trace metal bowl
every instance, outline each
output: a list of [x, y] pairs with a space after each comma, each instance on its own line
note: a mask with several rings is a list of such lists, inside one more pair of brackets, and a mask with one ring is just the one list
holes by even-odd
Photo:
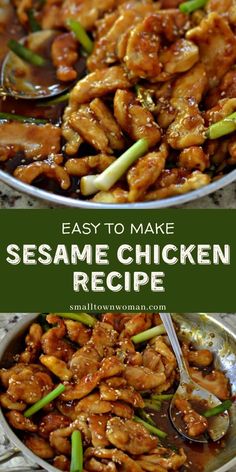
[[[231, 384], [233, 395], [236, 395], [236, 333], [234, 333], [217, 317], [213, 314], [174, 314], [174, 319], [179, 325], [182, 338], [190, 340], [196, 347], [201, 348], [205, 347], [215, 353], [215, 363], [216, 367], [226, 372]], [[21, 351], [25, 333], [32, 322], [37, 318], [38, 314], [30, 314], [24, 316], [7, 335], [0, 345], [0, 360], [1, 366], [10, 366], [13, 362], [13, 356]], [[233, 406], [231, 416], [231, 425], [225, 441], [225, 446], [217, 456], [211, 459], [205, 468], [203, 472], [226, 472], [232, 467], [236, 465], [236, 405]], [[38, 457], [27, 448], [11, 429], [0, 409], [0, 422], [4, 432], [19, 451], [30, 460], [49, 472], [59, 472], [57, 469]], [[9, 452], [8, 457], [16, 453], [16, 449], [13, 449]], [[6, 452], [4, 457], [8, 458]]]
[[72, 208], [91, 209], [154, 209], [172, 207], [196, 200], [212, 193], [228, 185], [236, 180], [236, 169], [228, 174], [212, 183], [194, 191], [181, 195], [160, 200], [156, 200], [148, 202], [144, 202], [116, 204], [98, 203], [71, 198], [55, 194], [38, 188], [32, 185], [27, 184], [20, 181], [11, 175], [1, 170], [0, 171], [0, 180], [14, 189], [21, 192], [49, 203], [61, 206], [64, 206]]

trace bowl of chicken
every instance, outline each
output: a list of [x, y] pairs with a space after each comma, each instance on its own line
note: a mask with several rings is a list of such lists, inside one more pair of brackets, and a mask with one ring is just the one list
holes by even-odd
[[[47, 71], [54, 75], [61, 86], [69, 88], [67, 92], [53, 99], [41, 97], [33, 99], [14, 98], [14, 93], [3, 90], [0, 102], [0, 177], [2, 181], [21, 191], [56, 204], [86, 208], [145, 208], [157, 208], [171, 206], [202, 197], [234, 181], [236, 176], [235, 116], [236, 98], [236, 62], [235, 11], [234, 1], [199, 0], [192, 8], [193, 0], [184, 3], [178, 0], [141, 0], [99, 1], [65, 0], [38, 2], [19, 0], [6, 0], [1, 8], [0, 24], [2, 28], [1, 51], [0, 55], [2, 62], [9, 50], [9, 39], [20, 39], [35, 30], [57, 30], [57, 35], [47, 47], [48, 60], [46, 69], [34, 68], [34, 91], [41, 86], [36, 82], [47, 81]], [[22, 77], [22, 69], [14, 71], [14, 81]], [[76, 63], [83, 61], [83, 71], [78, 73]]]
[[[223, 472], [229, 470], [236, 462], [236, 447], [235, 442], [236, 420], [235, 398], [236, 386], [236, 337], [215, 315], [197, 314], [173, 314], [177, 333], [192, 378], [223, 401], [231, 399], [230, 426], [226, 436], [220, 441], [203, 444], [186, 441], [173, 427], [168, 414], [170, 401], [178, 385], [178, 371], [175, 358], [158, 314], [107, 314], [88, 316], [67, 314], [25, 315], [9, 333], [1, 344], [1, 368], [0, 421], [5, 433], [20, 452], [46, 470], [53, 472], [60, 470], [68, 471], [75, 470], [72, 465], [73, 450], [72, 437], [76, 431], [81, 435], [82, 465], [84, 471], [145, 472], [188, 471], [191, 466], [197, 472]], [[190, 426], [193, 439], [202, 417], [192, 408], [191, 419], [183, 417], [186, 429]], [[152, 327], [156, 334], [143, 341], [144, 335]], [[52, 395], [58, 387], [63, 389], [53, 399]], [[51, 400], [45, 401], [49, 394]]]

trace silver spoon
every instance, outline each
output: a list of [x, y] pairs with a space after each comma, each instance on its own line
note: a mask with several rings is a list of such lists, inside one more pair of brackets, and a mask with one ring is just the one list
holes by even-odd
[[[63, 83], [58, 81], [55, 69], [50, 59], [51, 44], [55, 38], [61, 32], [53, 30], [44, 30], [32, 33], [27, 36], [20, 39], [19, 42], [34, 52], [38, 53], [46, 58], [45, 65], [39, 66], [35, 66], [25, 61], [11, 51], [7, 54], [3, 62], [1, 73], [1, 87], [0, 94], [12, 96], [15, 98], [30, 99], [43, 99], [59, 95], [66, 91], [71, 87], [72, 83]], [[85, 69], [85, 59], [81, 57], [76, 66], [79, 80]]]
[[[178, 418], [178, 412], [175, 406], [175, 401], [177, 397], [185, 398], [191, 402], [191, 400], [200, 401], [204, 400], [207, 405], [207, 408], [212, 408], [221, 404], [221, 401], [214, 395], [201, 387], [195, 382], [190, 377], [176, 333], [172, 320], [171, 315], [166, 313], [160, 315], [164, 326], [168, 335], [171, 345], [175, 354], [179, 369], [180, 381], [178, 388], [173, 397], [170, 406], [170, 417], [173, 424], [177, 431], [187, 439], [194, 442], [203, 443], [207, 443], [208, 441], [206, 436], [202, 434], [201, 436], [193, 437], [188, 436], [185, 430], [179, 425]], [[208, 431], [207, 432], [210, 437], [214, 442], [219, 440], [226, 434], [229, 427], [229, 415], [227, 411], [219, 415], [210, 418]]]

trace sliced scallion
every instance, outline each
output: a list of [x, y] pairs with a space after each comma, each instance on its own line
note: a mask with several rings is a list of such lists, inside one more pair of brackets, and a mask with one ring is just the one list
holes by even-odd
[[64, 318], [69, 319], [80, 322], [81, 323], [90, 327], [93, 327], [97, 322], [97, 320], [92, 316], [86, 313], [57, 313], [57, 316]]
[[32, 51], [28, 48], [24, 46], [19, 42], [11, 38], [8, 42], [8, 48], [12, 51], [19, 57], [25, 61], [35, 66], [43, 66], [47, 63], [46, 62], [45, 58]]
[[181, 12], [186, 13], [188, 14], [193, 12], [204, 7], [205, 7], [206, 4], [208, 0], [191, 0], [184, 2], [179, 5], [179, 8]]
[[76, 38], [79, 42], [85, 51], [89, 54], [91, 54], [93, 50], [94, 44], [93, 46], [93, 42], [88, 35], [86, 31], [79, 21], [72, 19], [67, 20], [67, 24], [69, 28], [74, 34]]
[[220, 414], [230, 409], [232, 405], [232, 401], [230, 400], [228, 400], [224, 401], [215, 407], [209, 409], [203, 413], [202, 414], [204, 417], [209, 418]]
[[31, 417], [33, 415], [46, 406], [59, 396], [65, 391], [65, 387], [63, 384], [59, 384], [57, 387], [44, 397], [29, 408], [24, 412], [24, 416], [27, 418]]
[[131, 337], [131, 341], [132, 340], [134, 344], [138, 344], [146, 341], [153, 338], [154, 337], [166, 333], [166, 331], [164, 325], [161, 324], [161, 325], [156, 326]]
[[207, 138], [212, 139], [217, 139], [221, 137], [229, 134], [235, 131], [236, 131], [236, 112], [234, 112], [234, 113], [226, 117], [222, 120], [211, 125], [208, 129], [206, 133]]
[[49, 122], [47, 120], [31, 117], [9, 113], [4, 112], [0, 112], [0, 120], [14, 121], [39, 124], [45, 124]]
[[167, 433], [164, 432], [154, 426], [149, 424], [140, 418], [136, 416], [134, 416], [133, 419], [135, 421], [138, 423], [142, 424], [149, 432], [157, 436], [162, 439], [164, 439], [167, 437]]
[[77, 430], [72, 433], [71, 440], [71, 459], [70, 472], [83, 472], [83, 450], [82, 439], [80, 431]]

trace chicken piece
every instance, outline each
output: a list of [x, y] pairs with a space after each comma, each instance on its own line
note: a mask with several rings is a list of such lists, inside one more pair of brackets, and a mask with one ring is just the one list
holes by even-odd
[[68, 343], [63, 340], [66, 334], [66, 326], [63, 319], [53, 314], [49, 314], [46, 318], [47, 322], [57, 326], [53, 327], [44, 334], [41, 341], [42, 343], [42, 349], [44, 354], [51, 356], [51, 355], [67, 362], [71, 359], [75, 351]]
[[150, 201], [164, 198], [171, 197], [175, 195], [180, 195], [197, 189], [209, 184], [211, 180], [210, 176], [202, 173], [198, 171], [194, 171], [189, 175], [185, 177], [182, 177], [178, 183], [174, 183], [167, 186], [163, 188], [158, 188], [158, 189], [148, 193], [145, 197], [145, 201]]
[[213, 353], [207, 349], [203, 349], [195, 351], [196, 350], [190, 350], [188, 345], [184, 344], [182, 347], [183, 352], [185, 357], [189, 363], [195, 366], [200, 367], [207, 367], [213, 363], [214, 357]]
[[205, 133], [204, 121], [199, 111], [197, 104], [191, 99], [172, 98], [171, 100], [171, 104], [177, 111], [177, 115], [174, 121], [170, 125], [167, 131], [167, 141], [170, 146], [175, 149], [182, 149], [193, 146], [197, 146], [203, 144], [206, 138]]
[[188, 71], [190, 69], [197, 63], [199, 58], [199, 54], [198, 47], [192, 42], [185, 39], [179, 39], [168, 48], [163, 50], [160, 56], [160, 60], [163, 66], [164, 73], [171, 75]]
[[210, 109], [205, 112], [204, 115], [205, 122], [208, 126], [221, 120], [233, 113], [236, 109], [236, 98], [232, 98], [228, 99], [227, 98], [225, 99], [221, 99], [218, 103], [217, 105]]
[[115, 417], [107, 421], [106, 433], [107, 437], [111, 444], [121, 450], [133, 455], [137, 455], [146, 453], [150, 451], [156, 447], [158, 443], [158, 439], [150, 434], [144, 426], [134, 421], [130, 420], [123, 420], [119, 418]]
[[65, 0], [63, 3], [63, 8], [62, 12], [65, 23], [67, 19], [73, 18], [81, 23], [84, 28], [89, 30], [92, 29], [98, 19], [103, 16], [103, 14], [112, 9], [116, 7], [117, 3], [115, 0], [102, 0], [99, 2], [96, 0], [86, 0], [86, 2], [83, 0]]
[[207, 169], [210, 165], [210, 163], [208, 155], [203, 151], [202, 147], [193, 146], [182, 150], [178, 158], [178, 165], [187, 169], [194, 170], [199, 170], [202, 172]]
[[36, 323], [33, 323], [30, 327], [29, 332], [26, 337], [25, 341], [26, 345], [26, 348], [24, 352], [20, 354], [19, 361], [23, 363], [30, 363], [35, 362], [38, 358], [39, 352], [41, 348], [41, 340], [43, 333], [43, 331], [40, 325]]
[[32, 419], [26, 418], [25, 418], [23, 414], [21, 412], [14, 410], [9, 411], [11, 412], [6, 413], [6, 417], [11, 426], [15, 429], [23, 431], [36, 432], [37, 430], [37, 425], [33, 423]]
[[19, 411], [21, 412], [25, 410], [27, 405], [23, 402], [21, 401], [17, 402], [12, 399], [9, 395], [8, 393], [1, 393], [0, 396], [0, 403], [3, 408], [11, 410]]
[[161, 70], [161, 66], [158, 55], [160, 48], [160, 39], [159, 32], [160, 28], [158, 16], [152, 15], [146, 18], [131, 30], [127, 44], [126, 54], [124, 58], [124, 61], [131, 77], [147, 79], [152, 79], [157, 77]]
[[121, 130], [118, 124], [115, 120], [111, 112], [101, 99], [96, 98], [90, 102], [90, 108], [95, 115], [96, 119], [105, 131], [110, 145], [111, 149], [116, 150], [121, 150], [124, 148], [125, 144], [124, 138]]
[[22, 123], [12, 121], [14, 122], [1, 122], [0, 127], [0, 146], [13, 148], [15, 152], [22, 151], [24, 152], [26, 158], [33, 159], [46, 159], [51, 153], [56, 154], [60, 152], [60, 148], [61, 132], [60, 128], [51, 124], [39, 125], [31, 123]]
[[153, 347], [147, 346], [144, 351], [142, 357], [142, 363], [144, 367], [148, 367], [151, 371], [161, 373], [165, 372], [164, 371], [164, 366], [161, 360], [161, 356], [158, 352], [157, 353]]
[[[100, 19], [96, 21], [96, 32], [95, 36], [97, 41], [98, 39], [105, 36], [111, 28], [116, 21], [119, 16], [119, 10], [117, 9], [109, 13], [107, 13]], [[89, 68], [88, 66], [89, 62], [88, 62], [91, 57], [93, 53], [88, 57], [87, 63], [87, 67]], [[97, 43], [98, 42], [96, 42], [94, 46], [94, 49], [96, 49]], [[99, 67], [99, 64], [96, 65]], [[95, 69], [97, 68], [95, 65]]]
[[206, 9], [207, 13], [214, 12], [216, 12], [224, 17], [233, 25], [235, 25], [235, 16], [236, 4], [235, 0], [209, 0], [206, 5]]
[[140, 394], [137, 392], [135, 390], [132, 386], [128, 386], [121, 388], [114, 388], [110, 387], [104, 382], [105, 383], [101, 383], [99, 387], [100, 391], [100, 397], [102, 400], [113, 401], [121, 400], [125, 402], [129, 403], [136, 408], [143, 408], [144, 406], [144, 402]]
[[50, 29], [57, 30], [63, 27], [62, 6], [63, 0], [46, 0], [42, 7], [41, 23], [42, 29], [48, 30]]
[[161, 359], [165, 367], [165, 373], [168, 378], [172, 372], [176, 367], [177, 363], [176, 364], [176, 359], [171, 349], [165, 342], [163, 338], [163, 336], [158, 336], [153, 342], [153, 347], [157, 353], [161, 354]]
[[18, 166], [15, 170], [13, 174], [15, 177], [24, 182], [30, 184], [38, 177], [41, 175], [45, 175], [49, 179], [53, 179], [57, 181], [60, 185], [63, 190], [67, 190], [70, 186], [70, 180], [69, 176], [63, 167], [59, 165], [63, 162], [63, 155], [52, 155], [47, 158], [49, 159], [43, 161], [33, 162], [31, 164]]
[[152, 152], [147, 154], [143, 157], [139, 158], [137, 162], [131, 167], [127, 174], [127, 179], [129, 186], [129, 193], [128, 198], [130, 202], [141, 201], [147, 190], [157, 179], [165, 167], [165, 163], [168, 156], [168, 148], [164, 143], [160, 147], [159, 151]]
[[159, 394], [160, 394], [169, 390], [173, 385], [176, 379], [177, 374], [175, 370], [174, 369], [166, 380], [165, 382], [164, 382], [154, 389], [154, 393]]
[[166, 379], [166, 375], [162, 372], [157, 374], [147, 367], [139, 366], [126, 366], [124, 373], [124, 377], [127, 381], [129, 385], [130, 385], [139, 391], [144, 391], [153, 389], [164, 383]]
[[125, 132], [135, 141], [139, 139], [144, 138], [148, 139], [150, 147], [154, 146], [159, 142], [161, 138], [161, 134], [160, 129], [158, 125], [155, 121], [153, 116], [151, 112], [145, 108], [142, 107], [136, 99], [135, 95], [131, 92], [126, 90], [117, 90], [114, 99], [114, 114], [117, 121], [121, 127], [121, 129]]
[[70, 94], [70, 101], [69, 105], [73, 108], [72, 112], [77, 110], [79, 105], [85, 103], [90, 102], [92, 99], [101, 97], [110, 93], [114, 92], [118, 89], [126, 89], [131, 86], [126, 73], [123, 67], [119, 66], [113, 66], [113, 67], [101, 69], [96, 71], [89, 74], [84, 78], [79, 81], [72, 90]]
[[186, 424], [187, 430], [187, 432], [189, 436], [194, 438], [202, 434], [207, 431], [208, 427], [208, 422], [206, 418], [205, 418], [194, 410], [191, 405], [189, 401], [183, 398], [176, 398], [175, 403], [176, 408], [182, 413], [183, 420]]
[[118, 41], [129, 29], [135, 22], [136, 24], [135, 18], [137, 17], [136, 13], [134, 9], [126, 11], [125, 15], [119, 15], [115, 19], [114, 23], [111, 24], [109, 29], [103, 34], [100, 33], [98, 38], [94, 45], [94, 49], [92, 53], [88, 59], [87, 64], [89, 71], [94, 71], [98, 69], [102, 69], [108, 65], [115, 63], [117, 60], [117, 45]]
[[108, 154], [112, 153], [112, 149], [109, 145], [109, 141], [106, 132], [100, 123], [96, 119], [94, 114], [91, 109], [89, 105], [81, 105], [79, 109], [71, 114], [69, 122], [70, 126], [79, 134], [83, 141], [87, 142], [97, 150], [103, 153]]
[[95, 348], [100, 356], [102, 357], [106, 356], [106, 353], [108, 349], [113, 347], [115, 344], [118, 338], [118, 334], [113, 328], [110, 324], [108, 324], [101, 322], [97, 322], [93, 329], [92, 334], [90, 341], [90, 342]]
[[63, 415], [56, 413], [50, 413], [42, 417], [39, 423], [38, 431], [40, 436], [46, 439], [48, 438], [51, 432], [56, 430], [59, 429], [67, 427], [70, 423], [70, 419]]
[[150, 454], [148, 455], [142, 455], [138, 457], [138, 463], [144, 470], [151, 471], [158, 471], [158, 468], [147, 468], [148, 464], [152, 465], [156, 467], [163, 467], [164, 470], [168, 470], [173, 471], [180, 469], [185, 464], [187, 460], [187, 456], [185, 454], [184, 450], [181, 448], [178, 453], [171, 450], [163, 447], [159, 447]]
[[27, 447], [35, 454], [41, 458], [47, 460], [47, 459], [51, 459], [54, 457], [55, 453], [53, 449], [46, 440], [34, 434], [35, 435], [30, 435], [25, 438], [23, 442], [24, 442]]
[[114, 203], [127, 203], [128, 201], [128, 191], [123, 189], [123, 188], [116, 186], [114, 186], [111, 190], [107, 192], [103, 191], [98, 192], [91, 200], [91, 201], [99, 203], [109, 203], [107, 204]]
[[76, 400], [74, 403], [73, 401], [65, 402], [60, 399], [59, 399], [57, 400], [56, 401], [56, 406], [59, 412], [64, 416], [68, 417], [72, 422], [76, 420], [78, 418], [78, 414], [75, 409], [77, 404]]
[[56, 356], [42, 355], [40, 357], [40, 362], [49, 370], [62, 381], [68, 381], [72, 378], [73, 374], [67, 367], [67, 364]]
[[181, 2], [182, 4], [182, 0], [161, 0], [161, 8], [174, 8], [178, 7]]
[[211, 89], [207, 95], [205, 100], [207, 107], [207, 108], [211, 108], [217, 105], [220, 100], [224, 98], [235, 98], [236, 96], [236, 70], [234, 69], [233, 69], [228, 72], [225, 75], [222, 79], [218, 86], [215, 87]]
[[173, 85], [172, 94], [172, 98], [178, 98], [193, 99], [196, 103], [200, 103], [207, 87], [208, 82], [205, 67], [202, 63], [198, 63], [189, 70], [176, 79]]
[[81, 399], [86, 396], [94, 390], [98, 385], [102, 379], [107, 378], [121, 374], [123, 372], [124, 368], [123, 364], [115, 357], [109, 357], [102, 360], [101, 366], [97, 372], [90, 374], [88, 374], [79, 380], [75, 386], [68, 386], [68, 389], [62, 393], [61, 398], [66, 401], [71, 400]]
[[75, 175], [81, 177], [88, 175], [92, 172], [96, 172], [101, 173], [115, 161], [115, 157], [105, 154], [97, 154], [99, 155], [90, 156], [82, 158], [72, 158], [68, 160], [65, 164], [65, 168], [69, 175]]
[[[92, 457], [103, 460], [110, 460], [116, 464], [122, 467], [122, 471], [127, 472], [142, 472], [141, 467], [137, 463], [137, 462], [132, 459], [127, 455], [121, 451], [117, 449], [100, 448], [93, 448], [89, 447], [85, 452], [85, 467], [87, 467], [88, 460]], [[99, 469], [103, 472], [104, 469]], [[98, 469], [92, 469], [97, 471]]]
[[102, 448], [110, 445], [109, 441], [106, 435], [106, 430], [107, 422], [109, 419], [109, 415], [101, 415], [93, 414], [88, 417], [88, 424], [91, 431], [92, 438], [91, 439], [93, 447], [100, 447]]
[[111, 461], [101, 462], [93, 457], [86, 462], [86, 470], [90, 472], [117, 472], [117, 468], [115, 464]]
[[56, 456], [53, 461], [53, 466], [58, 469], [68, 472], [70, 468], [70, 462], [69, 460], [66, 456], [62, 455], [58, 455], [60, 456]]
[[70, 455], [71, 451], [71, 445], [70, 441], [71, 435], [74, 431], [78, 430], [82, 433], [84, 440], [90, 442], [91, 440], [91, 433], [88, 427], [87, 421], [87, 417], [81, 414], [76, 420], [67, 427], [55, 430], [51, 432], [49, 438], [50, 444], [57, 452], [61, 454]]
[[73, 377], [76, 379], [80, 379], [88, 374], [92, 374], [96, 372], [99, 368], [100, 362], [100, 357], [97, 351], [93, 345], [89, 342], [84, 346], [80, 349], [73, 355], [69, 365], [70, 369], [73, 373]]
[[45, 371], [45, 369], [41, 366], [37, 364], [31, 364], [26, 366], [24, 363], [19, 362], [10, 368], [8, 369], [1, 369], [0, 372], [0, 379], [2, 384], [5, 388], [6, 390], [9, 386], [9, 383], [12, 376], [12, 375], [21, 373], [22, 371], [23, 370], [27, 368], [27, 372], [30, 371], [33, 373], [41, 371]]
[[62, 131], [62, 135], [66, 141], [66, 143], [64, 147], [67, 154], [70, 155], [74, 155], [78, 150], [83, 141], [82, 137], [74, 130], [73, 129], [70, 124], [70, 120], [71, 114], [76, 110], [71, 106], [67, 106], [65, 109], [63, 117], [63, 122], [61, 127]]
[[73, 66], [75, 65], [78, 59], [78, 44], [73, 34], [71, 33], [64, 33], [56, 36], [52, 44], [51, 51], [52, 62], [56, 69], [56, 74], [59, 81], [65, 82], [75, 80], [77, 76], [77, 72]]
[[216, 370], [214, 370], [209, 374], [205, 375], [200, 371], [193, 367], [190, 367], [189, 370], [190, 375], [194, 381], [207, 390], [215, 395], [221, 400], [227, 400], [230, 396], [230, 389], [229, 382], [227, 378], [224, 373]]
[[[116, 388], [127, 386], [127, 381], [122, 377], [111, 377], [106, 380], [106, 383], [109, 387]], [[119, 355], [116, 357], [120, 358]], [[123, 362], [123, 359], [122, 360]]]
[[133, 412], [132, 408], [128, 405], [124, 403], [117, 401], [112, 402], [101, 399], [99, 393], [94, 393], [89, 395], [83, 399], [79, 401], [75, 408], [76, 413], [82, 412], [80, 411], [85, 412], [89, 414], [101, 415], [107, 413], [112, 413], [118, 416], [129, 418], [133, 417]]
[[25, 367], [18, 373], [11, 375], [7, 392], [12, 399], [16, 401], [22, 401], [27, 404], [33, 404], [38, 401], [47, 394], [53, 389], [53, 383], [50, 377], [47, 373], [43, 372], [39, 372], [33, 373], [32, 370], [27, 367]]
[[117, 357], [118, 355], [119, 359], [122, 359], [125, 364], [130, 365], [142, 365], [142, 355], [140, 352], [136, 352], [135, 347], [131, 340], [132, 339], [127, 339], [125, 338], [119, 342], [119, 346], [117, 350]]
[[224, 18], [217, 13], [213, 12], [201, 21], [200, 25], [188, 31], [186, 35], [186, 38], [194, 42], [199, 48], [200, 60], [204, 65], [208, 76], [209, 88], [211, 88], [218, 84], [220, 80], [235, 62], [236, 56], [236, 39], [227, 22]]
[[71, 341], [72, 341], [82, 346], [84, 346], [90, 340], [91, 334], [91, 329], [87, 327], [82, 323], [76, 321], [70, 320], [65, 319], [64, 322], [66, 326], [67, 331], [67, 335]]
[[152, 315], [148, 314], [138, 313], [140, 314], [135, 314], [129, 317], [128, 318], [125, 322], [125, 326], [120, 335], [120, 339], [126, 338], [130, 338], [135, 335], [150, 328], [152, 325]]

